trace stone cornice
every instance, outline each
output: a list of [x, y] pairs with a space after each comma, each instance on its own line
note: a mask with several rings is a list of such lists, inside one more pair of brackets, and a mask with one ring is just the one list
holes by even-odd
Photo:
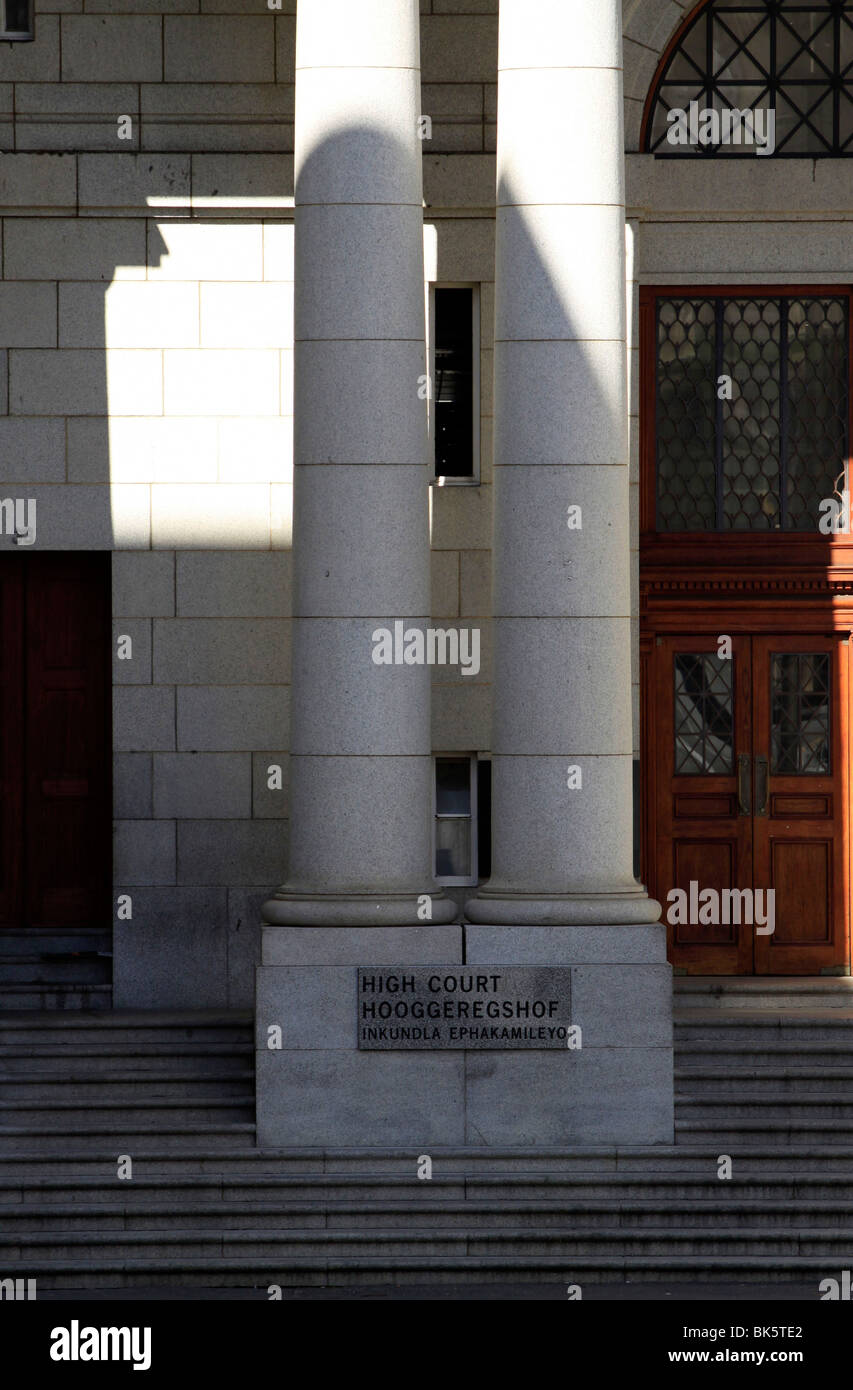
[[715, 159], [711, 165], [702, 158], [667, 159], [648, 154], [628, 153], [626, 157], [626, 196], [628, 215], [642, 220], [689, 221], [853, 221], [853, 163], [848, 159]]

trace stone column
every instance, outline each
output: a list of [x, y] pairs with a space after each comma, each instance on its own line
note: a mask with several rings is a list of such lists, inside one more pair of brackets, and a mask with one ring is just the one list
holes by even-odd
[[432, 895], [432, 921], [451, 921], [456, 910], [433, 886], [431, 856], [430, 674], [427, 666], [374, 664], [376, 630], [428, 625], [430, 614], [427, 415], [422, 382], [425, 369], [424, 293], [418, 0], [308, 0], [298, 11], [296, 65], [295, 212], [295, 363], [294, 610], [291, 736], [291, 824], [289, 880], [264, 907], [265, 921], [278, 925], [398, 926], [426, 920], [419, 895]]
[[495, 662], [493, 758], [493, 878], [465, 909], [473, 922], [520, 924], [625, 924], [657, 921], [660, 909], [634, 880], [632, 862], [632, 761], [625, 281], [624, 158], [620, 0], [501, 0], [498, 110], [495, 371]]
[[632, 860], [632, 765], [624, 173], [620, 0], [501, 0], [498, 113], [495, 365], [495, 649], [493, 759], [493, 878], [466, 907], [465, 960], [469, 965], [569, 967], [576, 1052], [530, 1051], [470, 1056], [466, 1064], [466, 1125], [477, 1142], [493, 1145], [673, 1142], [671, 976], [659, 906], [634, 879]]
[[464, 960], [455, 905], [440, 896], [431, 874], [430, 670], [426, 665], [375, 664], [375, 633], [427, 627], [430, 613], [425, 335], [418, 0], [301, 0], [297, 18], [296, 131], [294, 620], [291, 743], [291, 845], [288, 883], [264, 906], [261, 961], [256, 980], [257, 1133], [261, 1147], [454, 1144], [465, 1135], [460, 1054], [358, 1050], [357, 967], [453, 963]]

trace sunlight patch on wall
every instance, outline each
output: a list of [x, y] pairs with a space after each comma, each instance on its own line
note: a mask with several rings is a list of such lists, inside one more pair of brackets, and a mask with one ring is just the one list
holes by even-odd
[[293, 226], [282, 222], [232, 221], [218, 219], [150, 223], [145, 280], [115, 279], [105, 290], [103, 310], [107, 419], [92, 420], [90, 450], [103, 455], [103, 479], [111, 482], [115, 545], [138, 544], [139, 499], [134, 502], [132, 527], [119, 504], [119, 485], [148, 489], [151, 548], [289, 549], [292, 535], [293, 418]]

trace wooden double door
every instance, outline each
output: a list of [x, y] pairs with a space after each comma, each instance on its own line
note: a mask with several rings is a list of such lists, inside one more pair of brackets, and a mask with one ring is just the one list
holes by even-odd
[[650, 890], [663, 903], [672, 964], [692, 974], [838, 974], [848, 962], [849, 855], [848, 850], [848, 643], [845, 635], [775, 634], [658, 636], [651, 647], [647, 810], [655, 815], [646, 868]]
[[110, 554], [0, 553], [0, 846], [0, 928], [108, 926], [110, 922], [111, 865]]

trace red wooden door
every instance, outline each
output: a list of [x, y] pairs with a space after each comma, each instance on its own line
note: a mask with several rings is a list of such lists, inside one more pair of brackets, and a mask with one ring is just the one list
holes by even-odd
[[664, 906], [671, 963], [695, 974], [816, 974], [848, 963], [848, 645], [839, 637], [784, 635], [729, 637], [731, 656], [720, 656], [717, 636], [659, 638], [653, 656], [655, 827], [656, 852], [649, 877], [651, 890]]
[[850, 645], [840, 637], [804, 636], [758, 636], [752, 639], [754, 703], [754, 766], [755, 788], [753, 836], [756, 881], [775, 891], [775, 931], [755, 937], [755, 970], [764, 974], [812, 974], [845, 962], [848, 883], [847, 865], [848, 741], [847, 663]]
[[23, 921], [24, 860], [24, 565], [13, 563], [19, 557], [10, 554], [0, 556], [0, 926], [17, 924]]
[[[744, 775], [751, 748], [750, 638], [733, 637], [731, 658], [719, 657], [716, 636], [661, 638], [656, 649], [656, 704], [658, 712], [655, 755], [657, 786], [657, 858], [654, 895], [666, 906], [670, 889], [683, 890], [689, 905], [701, 889], [730, 890], [752, 882], [752, 824], [746, 805]], [[749, 973], [753, 967], [750, 937], [736, 925], [685, 920], [674, 909], [669, 916], [670, 961], [701, 974]]]
[[111, 753], [109, 555], [68, 553], [12, 554], [0, 556], [0, 613], [14, 639], [1, 645], [0, 694], [5, 718], [0, 753], [4, 791], [2, 822], [0, 925], [44, 927], [107, 925], [110, 919], [111, 865], [110, 757]]

